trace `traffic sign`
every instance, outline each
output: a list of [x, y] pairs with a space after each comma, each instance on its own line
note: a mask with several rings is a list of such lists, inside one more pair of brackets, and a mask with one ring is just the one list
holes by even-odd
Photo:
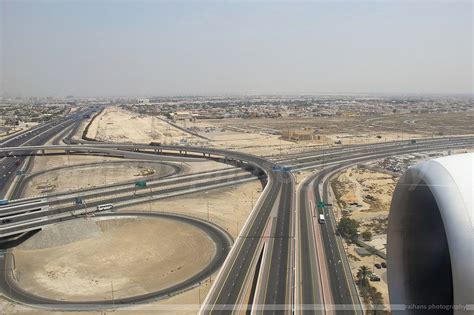
[[147, 186], [146, 181], [140, 180], [142, 181], [136, 181], [135, 183], [135, 187], [142, 188], [148, 187]]

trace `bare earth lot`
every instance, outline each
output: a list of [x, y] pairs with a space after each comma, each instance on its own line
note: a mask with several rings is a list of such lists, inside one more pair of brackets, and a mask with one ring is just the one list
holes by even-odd
[[[209, 217], [210, 221], [222, 227], [235, 238], [245, 222], [253, 206], [261, 193], [261, 184], [257, 180], [231, 187], [212, 190], [206, 193], [199, 193], [166, 199], [150, 203], [146, 203], [119, 210], [134, 210], [159, 211], [185, 214], [205, 219]], [[63, 255], [70, 256], [70, 251], [78, 250], [78, 254], [70, 259], [82, 260], [83, 274], [90, 274], [94, 280], [98, 280], [100, 284], [93, 284], [97, 290], [80, 293], [78, 298], [97, 295], [105, 298], [110, 295], [111, 284], [106, 277], [99, 277], [94, 262], [83, 258], [86, 254], [79, 254], [81, 248], [89, 246], [88, 244], [98, 242], [106, 244], [102, 246], [113, 248], [117, 244], [112, 239], [118, 242], [123, 236], [132, 234], [136, 231], [145, 231], [151, 228], [141, 224], [132, 229], [134, 223], [130, 223], [128, 231], [122, 229], [113, 234], [101, 233], [88, 240], [78, 236], [77, 242], [52, 248], [28, 250], [28, 257], [39, 252], [39, 257], [49, 269], [43, 268], [41, 277], [33, 274], [25, 285], [31, 285], [31, 289], [44, 290], [38, 285], [51, 286], [51, 290], [48, 294], [55, 295], [57, 290], [68, 281], [83, 286], [83, 278], [92, 281], [89, 277], [84, 277], [74, 269], [65, 265], [59, 256]], [[200, 302], [202, 302], [214, 279], [215, 275], [205, 281], [198, 287], [167, 299], [127, 308], [133, 309], [132, 314], [137, 310], [149, 310], [150, 314], [154, 314], [165, 305], [173, 304], [182, 311], [190, 306], [195, 309]], [[74, 165], [78, 164], [120, 160], [120, 159], [78, 155], [76, 156], [37, 156], [32, 171], [38, 171], [64, 165]], [[177, 240], [173, 248], [179, 251], [181, 242], [185, 242], [200, 252], [194, 256], [206, 253], [206, 247], [190, 242], [179, 233], [184, 233], [179, 225], [154, 235], [150, 240], [168, 242], [169, 237]], [[187, 163], [181, 165], [184, 169], [184, 173], [198, 172], [229, 167], [225, 164], [208, 161]], [[124, 292], [137, 293], [141, 288], [130, 281], [121, 284], [119, 278], [129, 273], [125, 267], [116, 271], [117, 287], [114, 279], [114, 291], [118, 288]], [[134, 178], [130, 171], [127, 177], [120, 172], [108, 170], [107, 175], [107, 183], [114, 182]], [[92, 183], [103, 184], [103, 170], [97, 170], [96, 179], [84, 179], [85, 183]], [[137, 248], [138, 257], [150, 258], [147, 264], [160, 263], [160, 256], [144, 256], [140, 253], [145, 249]], [[178, 255], [169, 257], [168, 263], [179, 267], [183, 258]], [[67, 172], [58, 172], [57, 181], [72, 181]], [[104, 251], [100, 259], [109, 261], [107, 257], [112, 256], [116, 259], [123, 259], [112, 252]], [[56, 279], [48, 278], [47, 271], [53, 272], [55, 276], [59, 274], [61, 278]], [[155, 279], [154, 290], [159, 286], [160, 282]], [[52, 265], [47, 260], [55, 261], [57, 257], [59, 262]], [[151, 278], [147, 288], [153, 287]], [[139, 274], [134, 274], [135, 279], [141, 279]], [[95, 251], [102, 251], [97, 246]], [[19, 249], [20, 253], [26, 249]], [[196, 253], [189, 253], [191, 257]], [[66, 291], [68, 295], [73, 291]], [[196, 314], [192, 310], [189, 314]], [[63, 274], [59, 271], [64, 268]], [[171, 279], [169, 274], [166, 279]], [[162, 225], [158, 224], [157, 229]]]
[[[337, 216], [348, 216], [359, 221], [360, 225], [359, 232], [370, 230], [373, 236], [371, 244], [381, 250], [385, 252], [387, 220], [391, 199], [398, 177], [386, 173], [376, 172], [370, 170], [354, 167], [346, 170], [338, 175], [332, 182], [332, 187], [338, 201], [335, 210], [339, 212]], [[374, 264], [386, 261], [375, 255], [361, 256], [355, 252], [355, 245], [351, 244], [345, 244], [346, 250], [348, 255], [352, 273], [355, 277], [360, 266], [364, 265], [377, 274], [381, 278], [381, 282], [371, 282], [369, 283], [382, 293], [384, 303], [388, 304], [389, 300], [386, 273], [386, 269], [375, 269]]]
[[[14, 250], [17, 263], [16, 275], [22, 287], [45, 296], [68, 299], [110, 299], [113, 284], [115, 298], [129, 296], [160, 289], [182, 280], [201, 269], [208, 262], [214, 251], [213, 245], [204, 232], [184, 224], [167, 220], [118, 220], [106, 223], [80, 219], [64, 225], [69, 233], [67, 238], [59, 231], [49, 231]], [[357, 117], [353, 116], [302, 118], [201, 120], [185, 123], [190, 127], [208, 131], [198, 131], [211, 140], [206, 141], [186, 133], [155, 117], [134, 113], [115, 107], [107, 107], [94, 121], [89, 128], [88, 137], [103, 141], [147, 143], [157, 141], [166, 144], [186, 144], [210, 146], [268, 156], [276, 156], [334, 145], [337, 140], [343, 144], [372, 143], [421, 137], [460, 134], [474, 134], [472, 126], [474, 112], [437, 114], [419, 114]], [[124, 210], [144, 210], [187, 214], [208, 220], [227, 230], [233, 237], [237, 237], [261, 192], [261, 184], [256, 180], [244, 184], [132, 206]], [[370, 229], [374, 235], [372, 245], [383, 249], [386, 243], [384, 232], [386, 221], [378, 222], [378, 218], [386, 218], [391, 197], [397, 178], [387, 174], [354, 168], [341, 174], [338, 178], [341, 187], [334, 189], [341, 205], [334, 207], [339, 218], [343, 211], [362, 222], [361, 230]], [[57, 187], [82, 188], [136, 178], [141, 171], [147, 172], [147, 168], [137, 164], [130, 167], [100, 167], [82, 171], [71, 171], [45, 174], [36, 185], [54, 180]], [[214, 279], [215, 274], [198, 287], [167, 299], [117, 310], [123, 313], [137, 313], [155, 314], [167, 305], [176, 306], [177, 311], [162, 311], [161, 313], [183, 313], [196, 314], [196, 308], [204, 299]], [[117, 160], [113, 158], [90, 156], [49, 156], [36, 157], [32, 172], [45, 170], [60, 166]], [[298, 127], [312, 127], [322, 136], [320, 140], [294, 142], [281, 140], [280, 136], [270, 133]], [[363, 264], [372, 269], [374, 263], [383, 261], [373, 256], [359, 257], [351, 244], [347, 250], [353, 271]], [[222, 168], [228, 166], [213, 162], [183, 164], [186, 173]], [[383, 281], [373, 284], [388, 303], [385, 270], [375, 270]], [[31, 308], [7, 304], [3, 311], [8, 312]], [[30, 187], [30, 191], [38, 191], [37, 187]], [[302, 174], [297, 176], [299, 181], [304, 178]], [[0, 304], [0, 312], [5, 304]]]
[[118, 159], [113, 161], [92, 162], [87, 165], [74, 166], [64, 169], [52, 170], [32, 177], [26, 186], [23, 196], [27, 197], [50, 193], [55, 193], [112, 184], [125, 181], [135, 180], [152, 177], [158, 177], [167, 175], [173, 173], [173, 169], [169, 166], [156, 163], [151, 163], [143, 161], [127, 161]]
[[[77, 301], [82, 300], [98, 300], [111, 299], [111, 286], [113, 286], [115, 298], [131, 296], [163, 289], [186, 279], [204, 268], [213, 256], [215, 251], [214, 244], [204, 232], [188, 224], [166, 219], [120, 219], [99, 221], [81, 219], [68, 222], [67, 227], [51, 226], [14, 250], [16, 265], [15, 275], [20, 286], [32, 293], [51, 298]], [[76, 231], [78, 239], [69, 237], [67, 244], [58, 243], [63, 234]], [[77, 230], [89, 231], [86, 236]], [[54, 238], [41, 234], [53, 233]]]
[[148, 143], [154, 141], [161, 142], [164, 144], [169, 144], [178, 143], [182, 140], [188, 142], [197, 142], [201, 140], [162, 121], [158, 118], [147, 115], [141, 115], [123, 110], [117, 107], [108, 107], [98, 116], [94, 120], [90, 126], [87, 135], [90, 138], [101, 141], [120, 142]]
[[[108, 107], [103, 113], [96, 118], [89, 129], [88, 137], [103, 141], [148, 143], [152, 141], [159, 141], [165, 144], [187, 144], [211, 146], [241, 151], [259, 155], [270, 156], [305, 151], [323, 146], [333, 146], [337, 141], [345, 145], [367, 143], [377, 143], [386, 141], [403, 140], [422, 137], [455, 135], [464, 134], [474, 134], [472, 123], [474, 112], [433, 114], [404, 114], [381, 116], [347, 116], [300, 118], [289, 117], [272, 119], [264, 118], [241, 119], [239, 118], [198, 120], [194, 122], [186, 122], [186, 127], [195, 129], [210, 141], [197, 138], [170, 125], [156, 117], [148, 115], [142, 115], [115, 107]], [[312, 128], [320, 136], [320, 140], [302, 141], [297, 142], [283, 140], [277, 133], [292, 128], [304, 128]], [[178, 121], [179, 126], [185, 127], [184, 122]]]

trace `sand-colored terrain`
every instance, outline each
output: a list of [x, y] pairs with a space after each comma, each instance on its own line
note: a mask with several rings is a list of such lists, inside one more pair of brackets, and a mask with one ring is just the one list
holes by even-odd
[[201, 192], [174, 197], [131, 206], [123, 208], [123, 211], [128, 210], [144, 210], [176, 213], [189, 215], [211, 221], [224, 229], [235, 238], [242, 227], [261, 193], [261, 186], [260, 181], [256, 180], [247, 183]]
[[[359, 233], [367, 230], [372, 233], [372, 240], [367, 242], [370, 245], [383, 252], [386, 252], [386, 236], [387, 220], [392, 196], [398, 177], [387, 173], [377, 172], [363, 168], [355, 167], [351, 167], [342, 172], [335, 178], [331, 182], [331, 186], [336, 198], [337, 202], [333, 208], [339, 218], [342, 215], [355, 219], [360, 222]], [[381, 278], [381, 282], [376, 282], [370, 281], [370, 284], [376, 288], [382, 294], [385, 304], [389, 303], [386, 269], [376, 269], [374, 263], [380, 263], [385, 260], [375, 255], [361, 256], [355, 250], [355, 244], [345, 244], [345, 245], [352, 273], [355, 278], [359, 268], [364, 265]]]
[[[26, 177], [27, 182], [23, 194], [24, 197], [36, 196], [85, 188], [90, 188], [133, 180], [156, 178], [170, 174], [174, 170], [167, 164], [173, 164], [177, 166], [182, 170], [180, 174], [185, 174], [215, 170], [221, 169], [230, 167], [228, 165], [212, 161], [194, 162], [187, 162], [183, 163], [166, 161], [164, 165], [148, 161], [134, 160], [126, 160], [119, 158], [85, 155], [52, 155], [50, 156], [35, 156], [31, 168], [28, 172], [28, 175], [41, 174], [30, 178]], [[55, 171], [54, 168], [69, 166], [71, 167]], [[89, 166], [81, 166], [85, 164], [89, 164]]]
[[[83, 226], [60, 228], [53, 226], [47, 228], [14, 250], [16, 266], [15, 275], [19, 285], [28, 291], [45, 297], [77, 301], [82, 300], [97, 300], [112, 299], [112, 285], [114, 298], [118, 298], [142, 294], [162, 289], [184, 280], [203, 269], [211, 259], [215, 251], [214, 244], [205, 232], [188, 224], [166, 219], [120, 219], [90, 222], [91, 219], [72, 220], [70, 224]], [[89, 237], [76, 240], [72, 239], [69, 243], [56, 246], [57, 238], [61, 238], [62, 234], [81, 229], [90, 233]], [[56, 237], [51, 239], [40, 233], [51, 233]]]
[[123, 159], [111, 157], [98, 156], [92, 155], [49, 155], [43, 156], [39, 155], [34, 157], [34, 161], [28, 172], [29, 173], [33, 173], [47, 170], [58, 167], [67, 166], [71, 166], [79, 164], [97, 163], [107, 161], [123, 161]]
[[[341, 144], [346, 145], [355, 144], [378, 143], [397, 140], [406, 140], [423, 137], [454, 134], [447, 129], [439, 132], [430, 127], [429, 122], [437, 122], [437, 116], [433, 115], [429, 116], [418, 115], [416, 128], [406, 124], [407, 115], [393, 115], [385, 117], [358, 117], [350, 116], [303, 118], [291, 118], [261, 119], [263, 118], [245, 119], [236, 118], [228, 119], [209, 119], [185, 122], [177, 121], [179, 125], [193, 130], [208, 138], [208, 141], [198, 138], [180, 130], [163, 121], [159, 117], [136, 113], [116, 107], [107, 107], [93, 122], [89, 128], [88, 137], [103, 141], [148, 143], [152, 141], [157, 141], [166, 144], [187, 144], [211, 146], [266, 156], [275, 156], [304, 151]], [[290, 128], [302, 128], [311, 127], [321, 139], [308, 141], [288, 141], [281, 139], [279, 133]], [[472, 133], [467, 124], [466, 117], [461, 116], [457, 113], [450, 113], [452, 120], [460, 122], [456, 129], [461, 134]]]
[[[256, 202], [262, 190], [260, 182], [256, 180], [251, 182], [230, 187], [212, 190], [206, 193], [198, 193], [170, 198], [150, 203], [146, 203], [118, 210], [121, 211], [130, 210], [161, 211], [186, 214], [207, 220], [209, 212], [209, 220], [227, 230], [235, 239], [243, 226], [253, 206]], [[216, 275], [203, 281], [200, 286], [167, 299], [126, 308], [133, 314], [138, 310], [147, 310], [153, 315], [167, 304], [180, 310], [178, 314], [190, 308], [195, 310], [188, 313], [194, 314], [198, 304], [203, 301]], [[32, 171], [39, 171], [60, 166], [99, 162], [101, 165], [105, 161], [122, 161], [120, 159], [96, 156], [72, 155], [68, 156], [36, 156]], [[209, 161], [205, 162], [178, 163], [184, 168], [184, 173], [190, 173], [230, 167], [225, 164]], [[109, 172], [107, 176], [107, 181], [117, 181], [117, 176], [122, 176], [117, 172]], [[71, 176], [61, 172], [57, 174], [59, 181], [67, 181]], [[85, 239], [70, 245], [80, 247], [87, 247]], [[53, 253], [53, 249], [44, 252], [44, 258]], [[167, 231], [176, 238], [182, 238], [179, 234]], [[66, 274], [71, 278], [72, 270]], [[175, 262], [179, 262], [181, 258], [177, 257]], [[120, 235], [116, 234], [115, 238], [120, 239]], [[120, 308], [120, 312], [128, 312]], [[123, 288], [129, 286], [123, 283]], [[163, 311], [164, 314], [170, 311]]]
[[[341, 144], [345, 145], [375, 143], [398, 140], [406, 140], [423, 137], [453, 134], [449, 132], [439, 132], [435, 133], [428, 123], [419, 125], [418, 129], [405, 126], [406, 116], [401, 115], [393, 115], [389, 117], [351, 117], [353, 116], [304, 118], [246, 119], [235, 118], [229, 119], [208, 119], [187, 122], [177, 121], [178, 125], [194, 130], [209, 139], [208, 141], [193, 136], [174, 127], [155, 116], [136, 113], [116, 107], [108, 107], [94, 120], [89, 129], [88, 137], [103, 141], [148, 143], [152, 141], [157, 141], [167, 144], [191, 144], [217, 147], [266, 156], [276, 156], [305, 151]], [[308, 141], [288, 141], [280, 138], [279, 133], [290, 128], [302, 128], [308, 127], [313, 129], [320, 139]], [[452, 119], [460, 122], [459, 133], [469, 133], [465, 118], [454, 114]], [[420, 117], [419, 122], [436, 120], [436, 117]], [[399, 125], [395, 125], [390, 119], [394, 119]]]
[[87, 137], [101, 141], [118, 142], [149, 143], [153, 141], [165, 144], [176, 144], [182, 142], [190, 143], [197, 142], [202, 142], [202, 140], [191, 135], [176, 128], [156, 117], [148, 115], [142, 115], [123, 110], [118, 107], [107, 107], [103, 112], [98, 115], [88, 129]]
[[[116, 107], [108, 107], [94, 119], [88, 130], [87, 137], [101, 141], [120, 142], [149, 143], [153, 141], [165, 144], [188, 144], [210, 146], [228, 149], [260, 155], [283, 155], [292, 152], [296, 152], [328, 144], [326, 141], [312, 141], [294, 142], [282, 140], [279, 136], [263, 132], [259, 129], [255, 130], [243, 128], [235, 129], [225, 129], [221, 120], [200, 120], [196, 122], [186, 122], [186, 127], [199, 129], [210, 128], [219, 129], [209, 132], [199, 131], [204, 136], [211, 140], [207, 141], [193, 136], [163, 121], [159, 117], [136, 113]], [[184, 122], [178, 122], [178, 124], [184, 127]]]
[[164, 164], [152, 163], [144, 161], [103, 161], [96, 164], [78, 165], [64, 169], [52, 170], [32, 177], [28, 182], [22, 195], [26, 197], [69, 191], [86, 188], [108, 185], [120, 182], [165, 176], [173, 173], [174, 171], [172, 167]]
[[[238, 236], [240, 231], [249, 215], [261, 192], [261, 184], [257, 180], [244, 184], [212, 190], [207, 193], [199, 193], [170, 198], [154, 202], [128, 207], [124, 210], [139, 210], [160, 211], [185, 214], [193, 216], [207, 220], [208, 216], [210, 221], [218, 225], [228, 232], [235, 240]], [[217, 274], [217, 273], [203, 282], [197, 287], [170, 298], [143, 305], [132, 306], [123, 311], [127, 314], [134, 314], [137, 312], [147, 314], [196, 314], [200, 305], [204, 300]]]
[[[353, 117], [331, 117], [322, 118], [316, 117], [311, 119], [305, 118], [290, 118], [267, 119], [239, 119], [239, 118], [220, 120], [203, 120], [207, 123], [213, 123], [216, 128], [229, 128], [224, 132], [218, 133], [218, 136], [223, 136], [224, 140], [231, 129], [234, 133], [248, 134], [254, 137], [265, 137], [280, 141], [280, 136], [273, 134], [294, 128], [312, 128], [321, 139], [306, 141], [288, 141], [282, 140], [282, 152], [300, 152], [327, 146], [332, 146], [339, 142], [344, 145], [358, 144], [377, 143], [388, 141], [405, 140], [427, 136], [426, 134], [413, 132], [408, 132], [402, 129], [398, 130], [379, 128], [368, 128], [361, 121], [370, 119], [365, 117], [355, 125]], [[272, 146], [277, 146], [276, 150], [272, 150], [272, 154], [279, 154], [280, 147], [280, 143], [268, 143]]]
[[332, 181], [332, 187], [338, 199], [338, 205], [343, 209], [343, 214], [352, 216], [351, 218], [364, 220], [384, 214], [388, 214], [392, 196], [398, 177], [386, 173], [382, 173], [369, 170], [362, 168], [354, 167], [346, 170], [339, 175], [336, 179]]

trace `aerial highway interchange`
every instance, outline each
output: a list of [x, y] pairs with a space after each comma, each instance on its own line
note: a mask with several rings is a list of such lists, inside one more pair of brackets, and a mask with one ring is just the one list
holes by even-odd
[[[318, 209], [315, 204], [328, 200], [328, 181], [335, 173], [353, 165], [398, 154], [473, 147], [474, 137], [435, 138], [420, 140], [415, 144], [403, 140], [378, 144], [348, 146], [277, 157], [261, 157], [234, 151], [192, 146], [154, 146], [137, 144], [104, 143], [84, 141], [73, 141], [67, 136], [73, 132], [80, 115], [76, 115], [34, 129], [3, 141], [0, 150], [2, 169], [2, 189], [6, 190], [13, 181], [15, 169], [31, 155], [66, 154], [94, 154], [120, 157], [128, 160], [173, 161], [195, 161], [207, 159], [229, 164], [229, 168], [184, 175], [178, 174], [152, 180], [148, 183], [150, 190], [136, 192], [132, 183], [122, 183], [39, 197], [11, 200], [9, 205], [0, 207], [0, 234], [3, 244], [8, 244], [49, 224], [77, 218], [95, 212], [98, 204], [114, 203], [114, 211], [96, 214], [102, 216], [120, 214], [116, 209], [126, 205], [197, 192], [259, 179], [265, 188], [234, 244], [218, 227], [200, 220], [192, 223], [203, 225], [211, 232], [221, 250], [212, 262], [212, 268], [174, 287], [161, 292], [114, 301], [117, 304], [132, 304], [162, 297], [196, 284], [210, 272], [219, 270], [218, 276], [200, 309], [201, 314], [217, 314], [251, 309], [256, 312], [315, 313], [321, 314], [344, 313], [362, 313], [361, 305], [340, 239], [336, 234], [334, 214], [326, 207]], [[110, 308], [110, 301], [70, 303], [46, 299], [23, 292], [10, 281], [11, 272], [5, 267], [2, 279], [5, 294], [18, 302], [56, 309]], [[309, 169], [318, 170], [297, 187], [292, 173]], [[326, 217], [326, 224], [317, 224], [318, 210]], [[7, 267], [13, 263], [7, 254], [1, 261]], [[79, 195], [86, 203], [78, 205], [72, 204]], [[54, 137], [53, 145], [44, 145]], [[66, 144], [59, 144], [64, 136]], [[134, 215], [125, 211], [122, 215]], [[145, 213], [135, 213], [139, 215], [152, 215]], [[282, 167], [291, 167], [291, 172]], [[182, 216], [182, 220], [193, 220]]]

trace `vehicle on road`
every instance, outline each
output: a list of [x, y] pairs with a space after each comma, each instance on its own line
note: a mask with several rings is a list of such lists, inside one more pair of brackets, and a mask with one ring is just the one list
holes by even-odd
[[161, 146], [161, 142], [150, 142], [149, 145], [152, 146]]
[[324, 214], [320, 214], [319, 217], [318, 221], [320, 224], [324, 224], [325, 223], [325, 219]]
[[381, 267], [382, 269], [381, 264], [377, 263], [374, 265], [377, 269], [381, 269]]
[[104, 211], [113, 209], [114, 205], [110, 203], [107, 204], [97, 205], [97, 211]]
[[9, 202], [8, 199], [1, 199], [0, 201], [0, 205], [8, 205]]

